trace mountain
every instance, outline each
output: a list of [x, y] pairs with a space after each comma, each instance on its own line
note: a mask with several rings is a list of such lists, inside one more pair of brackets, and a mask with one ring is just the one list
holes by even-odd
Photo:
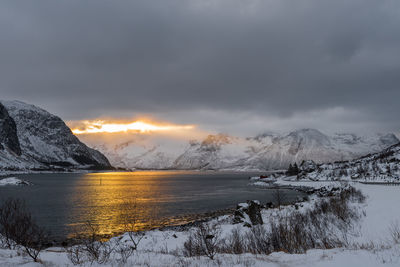
[[321, 180], [355, 180], [367, 182], [400, 182], [400, 142], [379, 152], [367, 155], [353, 160], [328, 163], [318, 165], [311, 162], [304, 162], [300, 167], [301, 172], [298, 177], [302, 179]]
[[18, 101], [0, 101], [0, 169], [15, 170], [45, 170], [59, 168], [72, 168], [109, 169], [111, 166], [107, 158], [100, 152], [89, 147], [84, 144], [77, 138], [60, 118], [38, 107]]
[[105, 154], [114, 166], [136, 169], [170, 169], [193, 170], [257, 170], [286, 169], [290, 163], [296, 162], [300, 164], [303, 160], [313, 160], [318, 163], [353, 159], [362, 155], [379, 151], [399, 142], [396, 136], [392, 134], [375, 134], [367, 136], [360, 136], [353, 134], [336, 134], [328, 136], [315, 129], [300, 129], [286, 134], [266, 133], [253, 137], [246, 138], [236, 137], [225, 134], [210, 135], [202, 140], [181, 141], [181, 142], [167, 140], [159, 141], [154, 141], [144, 136], [135, 136], [130, 140], [111, 145], [109, 144], [92, 142], [91, 145]]
[[271, 136], [255, 137], [264, 144], [260, 152], [250, 159], [249, 163], [253, 162], [256, 158], [258, 163], [262, 163], [265, 169], [273, 169], [275, 168], [286, 169], [289, 164], [295, 162], [300, 163], [304, 160], [313, 160], [318, 163], [328, 162], [332, 161], [353, 159], [365, 154], [379, 151], [389, 146], [399, 142], [398, 138], [393, 134], [376, 134], [368, 136], [358, 136], [354, 134], [335, 134], [331, 136], [326, 135], [315, 129], [300, 129], [281, 136]]
[[242, 161], [245, 159], [253, 152], [247, 150], [247, 146], [252, 143], [236, 137], [232, 137], [225, 134], [219, 134], [217, 135], [210, 135], [201, 142], [192, 141], [189, 146], [174, 162], [173, 168], [178, 169], [205, 169], [209, 170], [232, 169], [238, 169], [247, 168], [246, 162]]

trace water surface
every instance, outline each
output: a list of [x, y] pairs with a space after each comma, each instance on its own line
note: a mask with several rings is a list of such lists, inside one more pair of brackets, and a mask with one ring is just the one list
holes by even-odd
[[[127, 217], [136, 220], [140, 229], [147, 229], [167, 225], [181, 224], [193, 219], [192, 214], [196, 214], [230, 208], [234, 208], [236, 204], [251, 199], [257, 199], [263, 202], [273, 201], [271, 190], [257, 188], [248, 185], [250, 176], [259, 175], [259, 173], [207, 172], [171, 171], [138, 171], [136, 172], [79, 173], [32, 174], [16, 175], [18, 177], [32, 182], [34, 186], [8, 186], [0, 187], [0, 200], [9, 197], [17, 197], [25, 199], [36, 220], [51, 231], [53, 238], [60, 240], [82, 230], [85, 223], [89, 221], [99, 227], [101, 234], [114, 234], [124, 231], [124, 222]], [[288, 190], [286, 194], [287, 200], [294, 200], [300, 193]], [[134, 202], [137, 208], [131, 208]]]

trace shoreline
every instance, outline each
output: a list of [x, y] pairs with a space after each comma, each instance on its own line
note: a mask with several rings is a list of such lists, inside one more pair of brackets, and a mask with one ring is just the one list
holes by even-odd
[[[193, 227], [195, 227], [203, 223], [219, 218], [219, 217], [232, 215], [237, 208], [228, 208], [224, 209], [220, 209], [215, 211], [210, 211], [202, 213], [197, 213], [184, 215], [176, 217], [169, 217], [169, 219], [181, 217], [186, 217], [189, 219], [185, 222], [174, 224], [157, 226], [146, 229], [135, 231], [138, 233], [144, 233], [154, 231], [170, 231], [183, 232]], [[71, 245], [76, 243], [77, 238], [72, 237], [68, 237], [60, 240], [53, 240], [53, 244], [52, 247], [63, 247]], [[98, 235], [102, 240], [107, 241], [117, 237], [122, 236], [128, 232], [123, 231], [119, 231], [110, 234]]]
[[193, 172], [212, 172], [219, 173], [217, 172], [224, 173], [271, 173], [282, 172], [282, 170], [251, 170], [229, 169], [214, 170], [202, 169], [122, 169], [124, 168], [118, 169], [119, 168], [115, 169], [106, 170], [86, 169], [78, 169], [56, 170], [58, 169], [50, 170], [18, 170], [14, 171], [6, 170], [0, 170], [0, 177], [11, 175], [26, 174], [48, 174], [71, 173], [95, 173], [126, 172], [134, 172], [155, 171], [153, 172], [159, 171], [161, 172], [166, 171]]
[[[186, 214], [179, 216], [169, 217], [164, 219], [174, 219], [181, 220], [186, 222], [161, 225], [140, 230], [135, 232], [141, 233], [145, 233], [155, 231], [162, 231], [160, 232], [169, 231], [184, 232], [205, 223], [222, 218], [226, 216], [230, 216], [234, 217], [235, 213], [238, 209], [239, 205], [244, 203], [236, 203], [236, 207], [221, 209], [216, 210], [197, 213]], [[272, 188], [263, 188], [274, 190], [272, 189], [292, 190], [300, 192], [305, 194], [305, 196], [301, 198], [297, 198], [296, 200], [286, 201], [281, 204], [282, 207], [295, 206], [299, 204], [304, 203], [308, 201], [310, 196], [314, 194], [303, 190], [297, 187], [282, 187], [276, 186]], [[103, 240], [110, 240], [122, 236], [127, 233], [123, 231], [120, 231], [109, 234], [101, 235], [98, 236]], [[68, 245], [73, 244], [76, 238], [72, 237], [70, 238], [66, 238], [61, 241], [57, 241], [54, 245], [54, 247], [65, 247], [65, 245], [61, 245], [66, 242]], [[264, 211], [276, 208], [276, 204], [270, 202], [262, 204], [261, 211], [265, 210]], [[321, 198], [325, 196], [320, 196], [316, 195], [317, 198]], [[246, 200], [249, 201], [259, 201], [257, 200]]]
[[[186, 229], [214, 219], [222, 216], [229, 215], [227, 216], [233, 215], [239, 202], [235, 202], [229, 206], [214, 210], [213, 209], [209, 210], [192, 213], [175, 215], [170, 217], [161, 218], [155, 222], [157, 224], [146, 224], [137, 231], [143, 232], [155, 230], [166, 231], [172, 229], [182, 231]], [[53, 245], [59, 247], [72, 242], [78, 234], [73, 231], [66, 232], [52, 236], [50, 240]], [[124, 234], [125, 232], [121, 230], [121, 227], [116, 227], [107, 233], [101, 235], [102, 239], [109, 239]], [[285, 189], [297, 191], [303, 193], [308, 193], [295, 187], [282, 187], [281, 185], [280, 189]], [[294, 204], [304, 197], [298, 195], [298, 199], [289, 199], [287, 204]], [[88, 173], [88, 171], [77, 170], [75, 173]], [[271, 188], [260, 188], [271, 190], [276, 189], [276, 187]], [[25, 179], [27, 177], [21, 177], [21, 179]], [[72, 172], [63, 172], [67, 174]]]
[[[235, 222], [236, 216], [232, 216], [232, 208], [214, 212], [198, 214], [199, 218], [191, 222], [174, 226], [157, 227], [152, 230], [144, 231], [139, 247], [132, 255], [121, 264], [120, 260], [123, 256], [117, 251], [113, 251], [111, 256], [107, 262], [102, 262], [99, 266], [203, 266], [230, 266], [235, 262], [241, 266], [274, 266], [279, 265], [296, 266], [301, 258], [304, 266], [326, 266], [321, 264], [336, 263], [332, 266], [340, 265], [342, 257], [358, 260], [360, 255], [374, 256], [374, 249], [360, 247], [363, 243], [356, 242], [370, 242], [361, 235], [352, 236], [357, 232], [352, 232], [350, 227], [349, 233], [354, 239], [350, 245], [343, 247], [339, 246], [331, 248], [311, 247], [300, 253], [296, 252], [275, 250], [266, 253], [254, 251], [250, 252], [246, 251], [238, 254], [231, 252], [217, 252], [215, 261], [204, 256], [189, 255], [185, 253], [185, 247], [192, 234], [198, 231], [200, 225], [203, 221], [207, 225], [217, 225], [221, 231], [218, 238], [228, 241], [237, 228], [243, 238], [247, 238], [249, 233], [257, 233], [258, 226], [252, 223], [251, 227], [246, 225], [249, 218], [239, 222]], [[304, 214], [302, 218], [309, 218], [305, 214], [312, 212], [315, 208], [320, 209], [322, 203], [330, 203], [330, 195], [312, 194], [307, 201], [286, 205], [270, 207], [263, 207], [260, 211], [264, 223], [259, 226], [270, 232], [271, 223], [279, 223], [279, 218], [292, 218], [298, 214]], [[361, 227], [364, 235], [369, 232], [365, 225], [375, 228], [374, 220], [382, 217], [376, 215], [371, 219], [365, 216], [365, 208], [374, 209], [393, 215], [393, 213], [385, 210], [379, 202], [371, 202], [372, 193], [377, 187], [373, 185], [369, 186], [356, 183], [357, 187], [361, 187], [362, 191], [366, 190], [367, 204], [350, 198], [348, 207], [360, 215], [354, 219], [355, 226]], [[63, 264], [63, 266], [71, 266], [75, 264], [71, 259], [72, 253], [85, 247], [85, 243], [80, 243], [78, 238], [76, 243], [64, 244], [64, 246], [51, 246], [41, 252], [39, 257], [43, 262]], [[124, 247], [131, 242], [129, 232], [125, 232], [105, 241], [98, 241], [103, 249], [107, 249]], [[16, 263], [29, 262], [29, 257], [18, 254], [18, 250], [0, 250], [0, 263], [14, 262]], [[341, 226], [340, 221], [331, 221], [328, 217], [326, 222], [333, 222], [332, 226]], [[390, 247], [380, 249], [384, 253], [390, 253], [394, 250]], [[393, 195], [398, 196], [396, 187], [386, 187], [391, 189]], [[352, 188], [343, 183], [342, 188], [345, 192]], [[336, 200], [343, 192], [334, 192]], [[341, 237], [341, 232], [333, 232]], [[319, 255], [311, 258], [310, 254]], [[341, 229], [329, 228], [336, 231]], [[381, 190], [386, 194], [383, 186]], [[325, 191], [320, 188], [316, 191]], [[252, 237], [257, 239], [259, 235]]]

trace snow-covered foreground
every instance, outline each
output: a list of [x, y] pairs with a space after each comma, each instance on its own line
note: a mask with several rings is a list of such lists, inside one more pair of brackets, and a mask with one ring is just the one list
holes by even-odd
[[360, 230], [362, 234], [360, 240], [365, 242], [374, 241], [377, 243], [381, 242], [386, 242], [390, 239], [389, 228], [398, 223], [400, 224], [400, 211], [396, 205], [400, 200], [400, 186], [378, 185], [360, 184], [356, 184], [357, 188], [361, 189], [364, 194], [368, 196], [366, 210], [366, 218], [362, 221]]
[[[182, 247], [188, 236], [188, 231], [168, 230], [156, 230], [147, 232], [139, 245], [138, 251], [129, 259], [125, 266], [364, 266], [400, 266], [400, 246], [392, 241], [389, 228], [400, 221], [400, 212], [396, 206], [400, 199], [400, 186], [367, 185], [363, 184], [353, 184], [368, 197], [364, 204], [355, 204], [360, 211], [365, 211], [366, 216], [356, 223], [352, 232], [349, 246], [345, 248], [327, 249], [313, 249], [304, 254], [289, 254], [282, 252], [275, 252], [269, 255], [254, 255], [249, 253], [240, 255], [228, 254], [218, 254], [213, 261], [205, 257], [183, 257], [182, 252]], [[73, 266], [63, 248], [50, 248], [40, 253], [40, 258], [45, 266]], [[31, 259], [14, 250], [1, 249], [0, 254], [0, 266], [41, 266], [41, 263], [33, 263]], [[265, 222], [271, 218], [275, 218], [279, 215], [290, 214], [295, 209], [294, 205], [280, 209], [267, 209], [262, 211], [262, 217]], [[219, 218], [223, 235], [231, 232], [233, 228], [238, 227], [243, 231], [249, 230], [240, 224], [235, 226], [231, 224], [227, 215]], [[302, 203], [299, 208], [300, 212], [312, 207], [319, 199], [314, 197], [308, 202]], [[119, 266], [115, 259], [119, 256], [114, 254], [108, 263], [100, 266]], [[127, 235], [114, 238], [110, 241], [111, 244], [117, 240], [122, 241], [128, 239]]]

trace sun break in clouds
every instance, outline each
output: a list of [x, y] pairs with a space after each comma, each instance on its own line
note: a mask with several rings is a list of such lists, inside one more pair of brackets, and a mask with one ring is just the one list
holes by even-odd
[[114, 133], [127, 132], [131, 131], [143, 133], [149, 132], [164, 131], [189, 130], [194, 129], [195, 125], [179, 125], [159, 123], [149, 122], [139, 120], [131, 122], [110, 122], [102, 120], [94, 120], [92, 121], [86, 121], [78, 122], [78, 126], [72, 129], [72, 132], [77, 135], [82, 134], [110, 133]]

